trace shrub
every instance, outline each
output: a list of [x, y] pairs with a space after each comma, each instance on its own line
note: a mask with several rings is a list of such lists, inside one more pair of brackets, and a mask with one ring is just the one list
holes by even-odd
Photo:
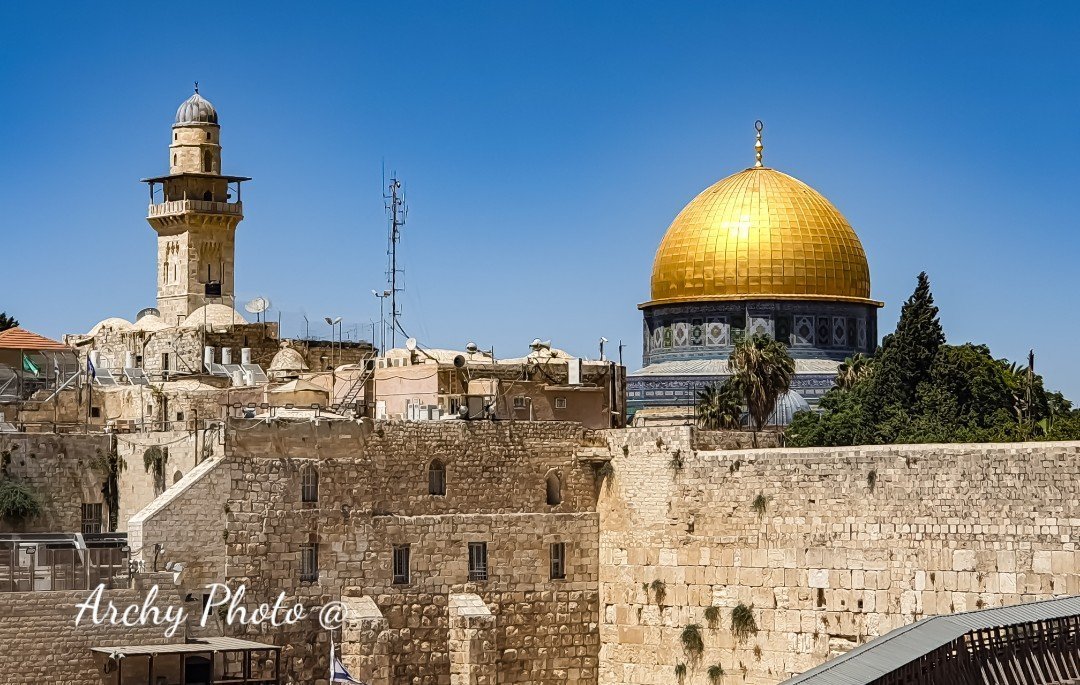
[[871, 493], [874, 492], [876, 484], [877, 478], [877, 474], [876, 470], [871, 470], [867, 476], [867, 484], [869, 489]]
[[763, 519], [766, 513], [768, 505], [772, 498], [759, 492], [753, 501], [751, 505], [752, 510], [756, 513], [759, 519]]
[[651, 582], [651, 588], [654, 592], [656, 603], [662, 607], [666, 595], [666, 586], [665, 582], [659, 579], [657, 579]]
[[711, 606], [705, 609], [704, 616], [710, 628], [715, 629], [718, 624], [720, 616], [720, 609], [716, 606]]
[[709, 667], [707, 673], [709, 680], [712, 685], [716, 685], [724, 674], [724, 669], [720, 664], [716, 664]]
[[686, 675], [687, 668], [685, 663], [679, 663], [674, 667], [675, 675], [679, 683], [682, 683]]
[[36, 492], [26, 485], [5, 479], [0, 482], [0, 518], [13, 523], [19, 523], [38, 516], [43, 512], [43, 506], [39, 497]]
[[753, 613], [752, 608], [740, 602], [732, 611], [731, 629], [737, 640], [741, 641], [752, 635], [757, 635], [758, 629]]
[[704, 650], [704, 645], [699, 624], [692, 624], [685, 627], [681, 633], [680, 638], [684, 651], [691, 662], [696, 662], [701, 656]]
[[684, 466], [684, 461], [681, 454], [681, 449], [677, 449], [673, 452], [669, 462], [669, 467], [676, 471], [681, 471]]

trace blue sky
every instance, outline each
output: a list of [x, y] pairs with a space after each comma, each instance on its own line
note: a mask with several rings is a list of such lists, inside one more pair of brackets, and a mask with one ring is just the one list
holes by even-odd
[[238, 230], [237, 296], [267, 295], [282, 312], [286, 335], [295, 335], [306, 312], [314, 332], [325, 333], [324, 314], [341, 315], [367, 338], [379, 307], [369, 290], [384, 287], [386, 230], [380, 187], [383, 163], [405, 179], [411, 208], [400, 253], [406, 268], [402, 326], [428, 346], [462, 347], [469, 340], [514, 357], [536, 336], [581, 355], [595, 355], [597, 338], [624, 339], [629, 366], [640, 365], [640, 316], [656, 246], [674, 215], [702, 188], [753, 163], [753, 120], [766, 121], [766, 161], [823, 191], [855, 226], [869, 255], [874, 297], [886, 301], [880, 328], [889, 331], [920, 270], [929, 271], [949, 340], [986, 342], [995, 354], [1021, 360], [1031, 346], [1050, 385], [1080, 401], [1080, 373], [1073, 348], [1080, 334], [1075, 297], [1080, 234], [1075, 206], [1080, 148], [1080, 91], [1077, 87], [1080, 5], [972, 3], [284, 3], [184, 5], [117, 3], [3, 3], [0, 7], [0, 251], [0, 306], [43, 335], [85, 330], [105, 315], [133, 315], [154, 302], [155, 236], [144, 220], [147, 192], [137, 179], [166, 172], [170, 123], [195, 79], [220, 112], [225, 172], [255, 177], [244, 192], [246, 218]]

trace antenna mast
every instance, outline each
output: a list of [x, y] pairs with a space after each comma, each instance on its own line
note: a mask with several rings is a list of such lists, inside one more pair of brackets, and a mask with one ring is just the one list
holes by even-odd
[[400, 182], [394, 174], [388, 186], [388, 193], [384, 194], [385, 207], [388, 214], [389, 222], [388, 251], [389, 262], [388, 271], [388, 279], [391, 303], [390, 321], [391, 335], [391, 348], [395, 347], [400, 313], [396, 298], [398, 293], [404, 290], [398, 286], [398, 276], [404, 274], [404, 269], [399, 269], [397, 265], [397, 248], [407, 213], [407, 207], [404, 200], [404, 193]]

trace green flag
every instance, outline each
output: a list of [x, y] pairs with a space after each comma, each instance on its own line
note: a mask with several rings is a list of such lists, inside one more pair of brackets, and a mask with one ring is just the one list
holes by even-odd
[[23, 367], [25, 371], [38, 375], [40, 374], [40, 370], [25, 353], [23, 356]]

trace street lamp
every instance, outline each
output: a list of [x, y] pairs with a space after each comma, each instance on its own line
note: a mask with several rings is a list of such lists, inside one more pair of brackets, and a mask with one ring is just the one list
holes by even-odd
[[338, 338], [339, 348], [340, 350], [341, 336], [341, 329], [340, 325], [343, 317], [332, 318], [328, 316], [323, 318], [331, 328], [331, 363], [336, 368], [336, 363], [334, 359], [334, 327], [338, 326]]
[[372, 289], [370, 292], [380, 300], [380, 346], [381, 354], [385, 356], [385, 330], [384, 307], [384, 300], [391, 295], [391, 290], [385, 290], [381, 292]]

